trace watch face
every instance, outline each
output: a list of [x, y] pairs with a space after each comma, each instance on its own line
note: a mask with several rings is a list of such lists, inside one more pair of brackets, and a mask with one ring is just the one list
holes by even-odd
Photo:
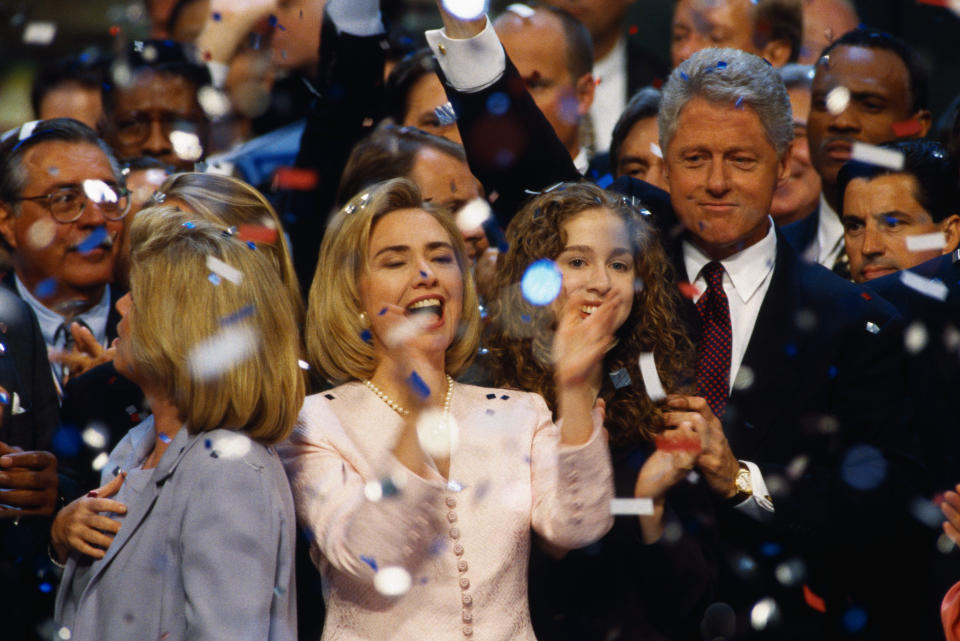
[[749, 471], [745, 469], [741, 469], [738, 473], [736, 479], [736, 488], [738, 492], [745, 493], [752, 493], [752, 486]]

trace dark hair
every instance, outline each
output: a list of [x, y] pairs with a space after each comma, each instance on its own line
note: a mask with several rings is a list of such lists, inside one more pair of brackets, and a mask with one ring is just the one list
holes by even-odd
[[803, 38], [803, 9], [800, 0], [761, 0], [755, 2], [753, 38], [754, 44], [761, 50], [770, 42], [778, 40], [786, 41], [790, 47], [789, 62], [797, 62], [801, 50]]
[[958, 170], [957, 163], [940, 143], [926, 140], [902, 140], [881, 145], [883, 148], [902, 153], [904, 158], [904, 165], [902, 169], [892, 169], [853, 160], [846, 162], [839, 171], [838, 181], [841, 197], [841, 207], [846, 188], [852, 180], [860, 178], [870, 180], [881, 176], [902, 174], [913, 176], [916, 182], [915, 199], [930, 215], [934, 222], [939, 222], [954, 214], [960, 214], [960, 195], [957, 184]]
[[0, 202], [10, 203], [22, 195], [22, 191], [26, 187], [27, 177], [22, 164], [22, 158], [29, 149], [46, 142], [57, 141], [76, 144], [88, 144], [97, 146], [107, 157], [118, 185], [124, 183], [120, 168], [112, 151], [106, 143], [88, 126], [71, 118], [56, 118], [44, 121], [38, 121], [32, 131], [25, 129], [30, 123], [11, 133], [0, 145]]
[[594, 64], [594, 49], [591, 36], [586, 26], [571, 14], [563, 9], [542, 2], [535, 1], [526, 3], [532, 8], [552, 14], [558, 18], [563, 29], [565, 42], [567, 46], [566, 55], [566, 67], [572, 78], [575, 81], [584, 75], [592, 72]]
[[77, 84], [87, 89], [102, 91], [105, 76], [106, 62], [103, 58], [95, 54], [84, 53], [79, 55], [73, 55], [56, 61], [41, 68], [35, 77], [32, 85], [30, 97], [32, 107], [35, 115], [39, 117], [41, 104], [46, 95], [55, 89], [67, 84]]
[[385, 116], [391, 118], [398, 123], [404, 123], [409, 109], [409, 95], [413, 88], [425, 75], [437, 73], [438, 64], [432, 52], [429, 48], [418, 50], [402, 59], [392, 70], [385, 82]]
[[926, 72], [914, 50], [904, 41], [888, 33], [874, 29], [866, 28], [857, 28], [846, 33], [826, 47], [821, 54], [821, 60], [832, 53], [835, 49], [841, 46], [870, 48], [890, 51], [899, 57], [905, 66], [908, 72], [911, 100], [911, 109], [913, 113], [928, 107], [928, 81]]
[[619, 160], [622, 144], [629, 134], [634, 125], [640, 121], [649, 118], [656, 118], [660, 109], [661, 92], [652, 86], [648, 86], [640, 89], [633, 95], [618, 120], [613, 130], [610, 146], [610, 165], [614, 177], [619, 177]]
[[[206, 66], [194, 62], [188, 55], [183, 45], [171, 40], [133, 40], [127, 47], [124, 55], [114, 66], [124, 63], [128, 66], [131, 76], [143, 71], [151, 71], [181, 77], [198, 89], [211, 83], [211, 78]], [[116, 87], [112, 82], [116, 79], [112, 77], [110, 82], [105, 83], [104, 100], [104, 110], [108, 115], [113, 112]]]
[[449, 140], [412, 127], [401, 127], [386, 123], [381, 125], [368, 137], [357, 144], [353, 149], [347, 161], [337, 192], [336, 207], [340, 208], [361, 191], [386, 180], [409, 176], [417, 154], [421, 149], [429, 147], [446, 154], [458, 160], [466, 162], [466, 155], [462, 146]]
[[951, 155], [956, 161], [960, 162], [960, 93], [952, 101], [938, 121], [936, 138], [942, 142]]

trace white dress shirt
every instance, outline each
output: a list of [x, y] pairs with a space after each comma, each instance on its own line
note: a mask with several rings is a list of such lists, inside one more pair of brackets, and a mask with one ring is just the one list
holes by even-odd
[[594, 101], [590, 110], [594, 131], [595, 151], [599, 153], [609, 150], [613, 130], [628, 101], [627, 52], [626, 39], [621, 36], [616, 45], [604, 58], [595, 61], [593, 73], [598, 83], [595, 90]]
[[816, 240], [815, 244], [808, 248], [804, 255], [807, 260], [818, 263], [831, 270], [844, 248], [844, 230], [840, 217], [832, 208], [821, 193], [820, 199]]
[[[770, 284], [777, 253], [777, 244], [773, 221], [769, 219], [768, 232], [762, 240], [720, 261], [724, 269], [723, 286], [728, 302], [731, 319], [731, 366], [729, 383], [731, 392], [740, 371], [742, 362], [762, 304]], [[736, 507], [761, 518], [774, 510], [768, 491], [758, 466], [750, 461], [742, 461], [750, 472], [753, 495]], [[698, 292], [694, 303], [706, 292], [707, 286], [702, 270], [712, 260], [690, 241], [683, 241], [684, 266]]]

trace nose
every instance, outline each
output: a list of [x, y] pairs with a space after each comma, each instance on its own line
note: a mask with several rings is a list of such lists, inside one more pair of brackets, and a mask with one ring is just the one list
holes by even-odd
[[169, 138], [169, 134], [161, 121], [155, 119], [151, 121], [149, 137], [142, 143], [142, 153], [149, 156], [158, 157], [164, 156], [172, 153], [172, 144]]
[[610, 277], [607, 266], [599, 263], [594, 266], [590, 275], [590, 282], [587, 288], [589, 292], [596, 294], [602, 297], [610, 291], [612, 283]]
[[82, 227], [95, 227], [105, 225], [107, 221], [99, 202], [87, 196], [80, 216], [75, 223]]
[[830, 130], [836, 132], [854, 132], [859, 131], [859, 120], [854, 110], [849, 106], [841, 112], [832, 116], [829, 125]]
[[415, 276], [415, 287], [430, 287], [436, 285], [438, 280], [429, 261], [425, 259], [421, 259], [414, 265], [417, 272]]
[[863, 239], [861, 247], [861, 253], [865, 256], [877, 256], [882, 255], [885, 251], [885, 246], [883, 242], [883, 238], [881, 232], [871, 225], [867, 225], [864, 231]]
[[710, 161], [708, 172], [706, 188], [708, 193], [712, 196], [718, 197], [726, 194], [729, 190], [729, 185], [727, 172], [725, 164], [722, 158], [715, 158]]
[[128, 292], [115, 302], [115, 307], [117, 311], [121, 316], [125, 316], [129, 310], [132, 304], [132, 300], [129, 292]]

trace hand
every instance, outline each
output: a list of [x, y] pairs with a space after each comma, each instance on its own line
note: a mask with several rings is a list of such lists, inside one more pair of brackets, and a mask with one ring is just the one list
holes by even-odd
[[594, 369], [600, 363], [615, 341], [614, 335], [617, 309], [622, 298], [616, 292], [603, 300], [593, 313], [583, 318], [580, 309], [589, 299], [584, 291], [578, 290], [569, 295], [559, 314], [557, 327], [552, 348], [552, 359], [554, 363], [554, 376], [558, 389], [564, 387], [575, 387], [583, 384]]
[[444, 29], [446, 36], [452, 39], [467, 39], [477, 35], [483, 31], [486, 25], [487, 19], [484, 14], [472, 20], [465, 20], [454, 15], [448, 11], [444, 5], [442, 0], [437, 0], [437, 5], [444, 25]]
[[948, 537], [954, 541], [960, 547], [960, 483], [952, 491], [948, 491], [944, 494], [943, 501], [940, 506], [943, 513], [947, 520], [943, 524], [943, 528]]
[[0, 501], [3, 505], [0, 509], [0, 517], [18, 517], [22, 515], [51, 515], [56, 507], [58, 490], [57, 459], [52, 453], [44, 451], [23, 451], [0, 442], [0, 489], [4, 490], [0, 496]]
[[277, 11], [278, 7], [278, 0], [211, 0], [208, 10], [207, 19], [196, 41], [197, 50], [201, 52], [206, 60], [225, 64], [229, 63], [242, 39], [249, 34], [258, 23]]
[[70, 331], [74, 340], [74, 349], [68, 352], [56, 350], [50, 352], [49, 357], [52, 362], [68, 365], [68, 372], [63, 381], [65, 384], [69, 379], [74, 378], [99, 365], [113, 360], [116, 353], [116, 340], [110, 347], [105, 349], [96, 339], [88, 328], [75, 322], [70, 325]]
[[101, 559], [121, 526], [120, 522], [99, 513], [106, 512], [123, 515], [128, 510], [124, 504], [108, 498], [119, 490], [127, 474], [121, 473], [105, 485], [70, 503], [57, 514], [51, 529], [51, 545], [60, 562], [65, 561], [71, 549], [96, 559]]
[[649, 498], [653, 500], [654, 511], [652, 515], [643, 515], [639, 517], [642, 537], [645, 543], [650, 544], [655, 543], [663, 535], [663, 518], [666, 492], [684, 478], [693, 468], [702, 448], [700, 435], [691, 421], [683, 421], [674, 429], [668, 429], [656, 438], [657, 449], [646, 461], [638, 474], [634, 492], [635, 498]]
[[723, 498], [731, 498], [736, 495], [736, 476], [739, 470], [739, 463], [730, 448], [720, 422], [713, 413], [705, 399], [694, 396], [672, 395], [667, 398], [667, 404], [672, 410], [665, 415], [665, 425], [670, 426], [678, 426], [683, 422], [690, 422], [695, 430], [700, 436], [702, 449], [697, 458], [696, 465], [713, 491]]

